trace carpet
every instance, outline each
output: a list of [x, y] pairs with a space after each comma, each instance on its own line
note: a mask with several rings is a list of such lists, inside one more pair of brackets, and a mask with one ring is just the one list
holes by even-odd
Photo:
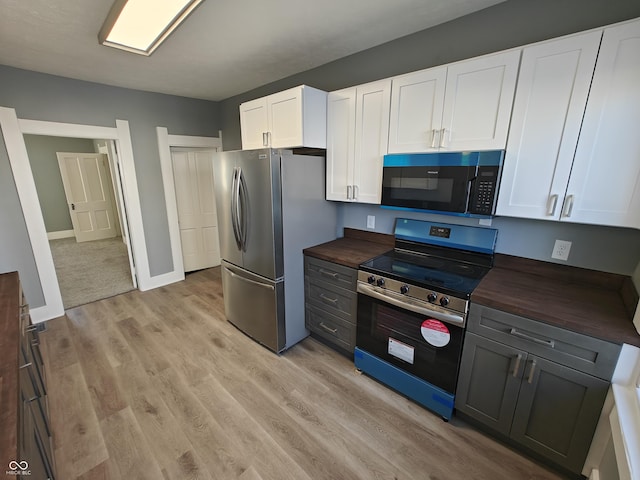
[[134, 289], [131, 277], [131, 273], [126, 246], [120, 237], [115, 238], [77, 243], [74, 237], [49, 241], [65, 310], [70, 308], [130, 291]]

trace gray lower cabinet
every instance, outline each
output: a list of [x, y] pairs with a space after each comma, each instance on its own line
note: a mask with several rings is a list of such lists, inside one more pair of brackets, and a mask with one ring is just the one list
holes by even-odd
[[[456, 409], [507, 438], [512, 442], [570, 472], [579, 474], [582, 469], [608, 389], [611, 377], [621, 346], [479, 305], [472, 305], [466, 334], [456, 395]], [[564, 357], [570, 365], [562, 364]]]
[[305, 256], [305, 319], [306, 327], [314, 334], [320, 337], [343, 352], [352, 354], [355, 347], [357, 305], [356, 283], [357, 279], [357, 270], [313, 257]]

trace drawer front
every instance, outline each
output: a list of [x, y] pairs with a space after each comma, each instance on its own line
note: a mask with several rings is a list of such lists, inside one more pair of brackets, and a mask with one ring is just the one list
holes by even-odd
[[305, 316], [306, 327], [311, 331], [349, 352], [353, 352], [355, 346], [356, 326], [340, 318], [323, 311], [307, 305]]
[[342, 318], [351, 323], [356, 324], [357, 306], [357, 293], [354, 291], [347, 290], [316, 278], [307, 277], [305, 288], [305, 300], [307, 305], [312, 305], [333, 315]]
[[305, 274], [311, 278], [318, 279], [355, 292], [357, 279], [357, 270], [349, 267], [347, 267], [311, 257], [305, 255]]
[[467, 330], [483, 336], [526, 351], [547, 359], [603, 379], [610, 381], [621, 349], [620, 345], [609, 342], [530, 319], [473, 303], [470, 308]]

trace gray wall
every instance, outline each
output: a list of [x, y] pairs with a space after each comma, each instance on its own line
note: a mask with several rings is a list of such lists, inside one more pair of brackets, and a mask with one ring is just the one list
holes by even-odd
[[47, 232], [54, 232], [72, 230], [73, 226], [69, 212], [61, 175], [57, 159], [56, 152], [93, 153], [94, 149], [93, 141], [89, 139], [83, 139], [34, 135], [24, 135], [25, 142], [40, 204]]
[[[166, 126], [171, 134], [183, 135], [216, 136], [220, 127], [218, 103], [107, 86], [12, 68], [0, 65], [0, 106], [15, 108], [18, 118], [115, 127], [115, 119], [129, 120], [151, 276], [159, 275], [173, 270], [164, 195], [155, 127]], [[43, 305], [44, 301], [36, 268], [9, 163], [4, 140], [0, 137], [0, 237], [0, 272], [19, 270], [30, 305], [34, 307]]]
[[[330, 91], [371, 81], [581, 31], [633, 18], [640, 17], [640, 0], [510, 0], [450, 22], [405, 37], [282, 80], [226, 100], [221, 103], [224, 150], [241, 148], [238, 105], [242, 102], [301, 84], [305, 84]], [[492, 226], [499, 229], [497, 252], [549, 261], [555, 239], [570, 240], [573, 244], [567, 264], [628, 275], [632, 274], [640, 259], [640, 231], [634, 230], [508, 218], [495, 218]], [[344, 227], [366, 229], [366, 215], [376, 215], [376, 232], [392, 233], [394, 219], [404, 213], [368, 205], [342, 204], [339, 210], [339, 232]], [[430, 219], [442, 222], [476, 224], [478, 222], [450, 216], [412, 214], [412, 218]]]

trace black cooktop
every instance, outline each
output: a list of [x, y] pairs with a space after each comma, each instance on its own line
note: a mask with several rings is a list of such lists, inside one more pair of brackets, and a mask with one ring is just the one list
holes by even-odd
[[489, 266], [479, 265], [449, 258], [417, 253], [416, 254], [398, 250], [393, 250], [372, 259], [360, 265], [361, 270], [426, 288], [430, 288], [445, 294], [468, 298], [490, 268]]

